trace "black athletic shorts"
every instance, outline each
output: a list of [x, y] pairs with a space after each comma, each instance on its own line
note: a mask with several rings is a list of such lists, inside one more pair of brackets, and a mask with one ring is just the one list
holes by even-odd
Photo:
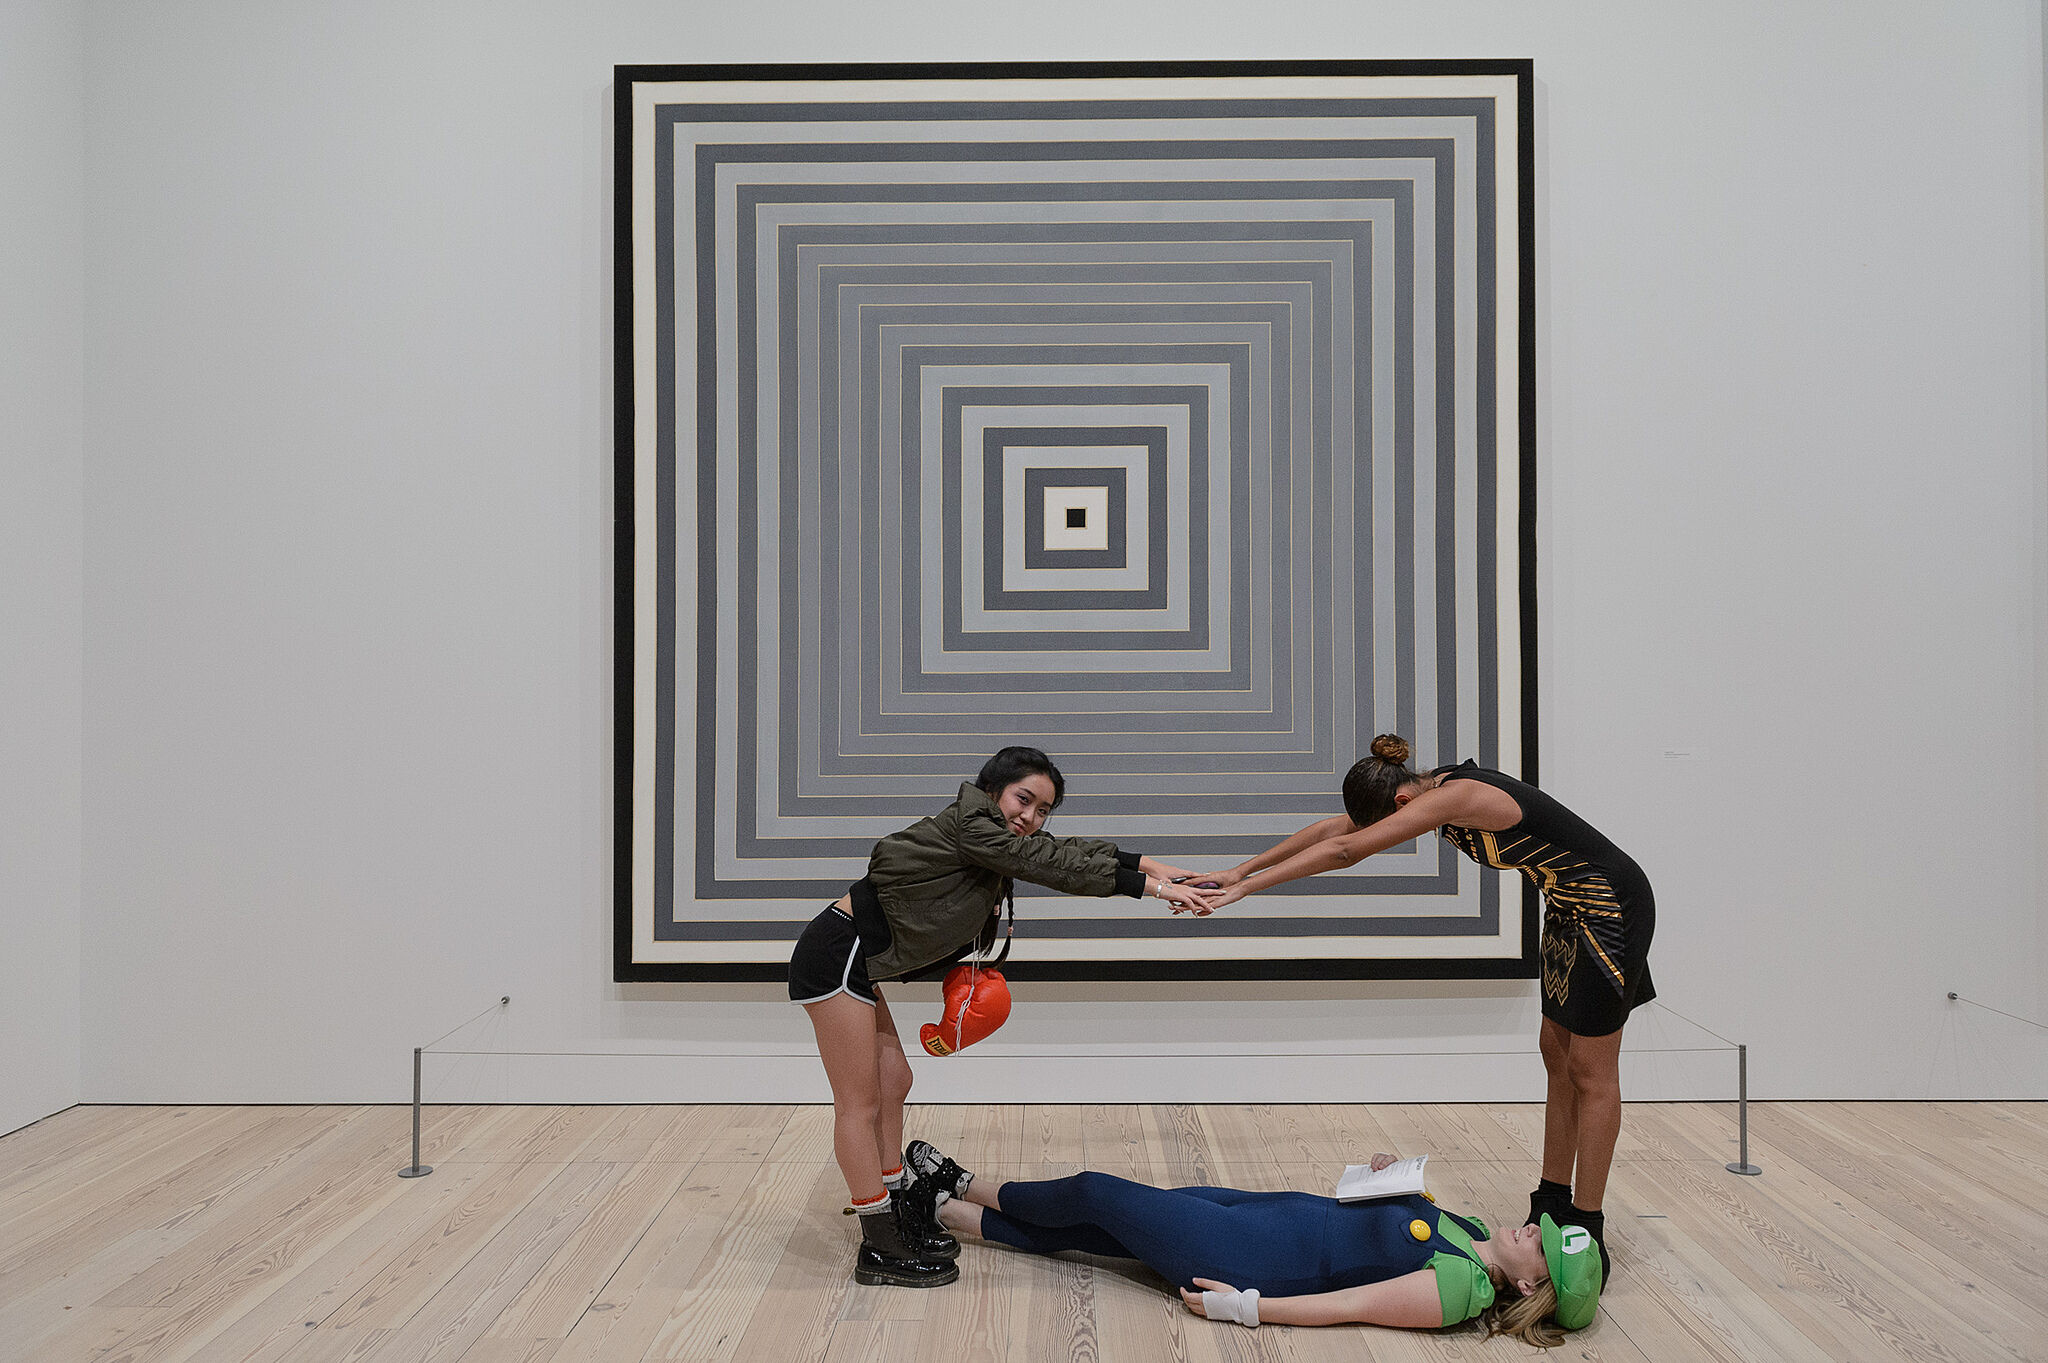
[[1622, 899], [1625, 944], [1617, 964], [1627, 988], [1617, 990], [1614, 981], [1583, 934], [1554, 912], [1546, 912], [1540, 950], [1542, 961], [1542, 1014], [1576, 1036], [1603, 1037], [1621, 1029], [1633, 1009], [1657, 997], [1646, 959], [1655, 924], [1654, 900], [1644, 894]]
[[806, 1004], [820, 1002], [842, 992], [873, 1006], [878, 1000], [878, 992], [867, 974], [861, 938], [851, 918], [829, 906], [805, 927], [795, 946], [788, 969], [789, 997], [793, 1003]]

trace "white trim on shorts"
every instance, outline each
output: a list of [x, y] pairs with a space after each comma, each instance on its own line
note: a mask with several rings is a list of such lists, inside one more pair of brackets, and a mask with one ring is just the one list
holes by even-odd
[[[876, 1006], [875, 1001], [863, 998], [850, 990], [849, 983], [851, 971], [861, 951], [862, 943], [856, 931], [842, 974], [841, 984], [838, 988], [813, 998], [792, 1000], [792, 1003], [803, 1006], [824, 1001], [842, 993], [870, 1007]], [[877, 987], [876, 992], [878, 999], [881, 992]]]

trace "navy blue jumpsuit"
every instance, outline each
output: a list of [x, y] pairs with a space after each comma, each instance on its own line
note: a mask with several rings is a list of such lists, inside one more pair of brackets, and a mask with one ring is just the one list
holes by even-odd
[[1006, 1182], [998, 1192], [1003, 1211], [983, 1210], [982, 1238], [1046, 1255], [1066, 1250], [1140, 1260], [1177, 1286], [1190, 1287], [1198, 1276], [1274, 1297], [1318, 1294], [1391, 1279], [1428, 1267], [1437, 1271], [1448, 1323], [1475, 1315], [1494, 1299], [1484, 1268], [1466, 1246], [1488, 1236], [1483, 1223], [1449, 1214], [1421, 1195], [1349, 1203], [1302, 1192], [1251, 1192], [1218, 1187], [1157, 1188], [1095, 1171], [1060, 1179]]

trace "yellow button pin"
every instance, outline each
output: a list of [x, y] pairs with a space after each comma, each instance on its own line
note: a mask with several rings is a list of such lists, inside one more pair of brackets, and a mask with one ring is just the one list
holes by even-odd
[[1413, 1237], [1419, 1242], [1426, 1242], [1431, 1236], [1431, 1229], [1425, 1221], [1419, 1218], [1412, 1221], [1408, 1229]]

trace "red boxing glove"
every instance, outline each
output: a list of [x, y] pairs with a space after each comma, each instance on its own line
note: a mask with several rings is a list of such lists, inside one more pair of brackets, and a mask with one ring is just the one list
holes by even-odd
[[945, 1057], [990, 1035], [1006, 1021], [1011, 1009], [1011, 995], [1004, 977], [998, 970], [962, 964], [949, 971], [942, 984], [944, 1010], [939, 1024], [926, 1023], [920, 1028], [921, 1044], [930, 1055]]

